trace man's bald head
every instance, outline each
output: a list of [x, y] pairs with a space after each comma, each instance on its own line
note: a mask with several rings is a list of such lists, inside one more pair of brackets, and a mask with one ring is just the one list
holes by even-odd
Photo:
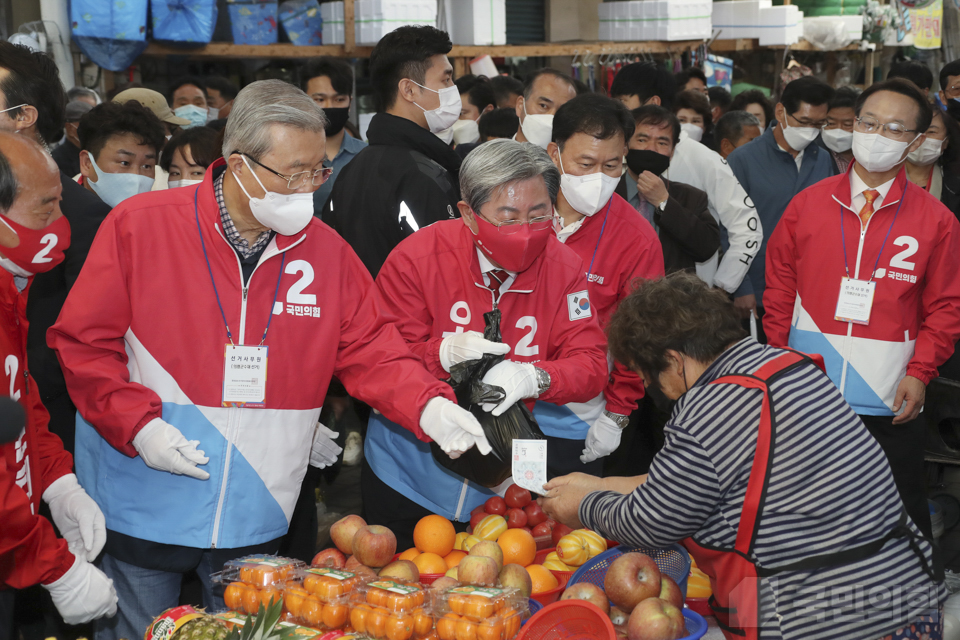
[[[61, 190], [60, 174], [54, 161], [35, 141], [22, 135], [0, 132], [0, 213], [23, 226], [35, 230], [43, 229], [61, 216], [60, 206]], [[10, 247], [16, 246], [20, 240], [6, 225], [0, 225], [0, 245]]]

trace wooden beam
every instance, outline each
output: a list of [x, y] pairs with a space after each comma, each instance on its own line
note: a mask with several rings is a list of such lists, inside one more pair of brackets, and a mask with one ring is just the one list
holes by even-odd
[[374, 47], [356, 47], [352, 53], [347, 53], [345, 45], [297, 46], [290, 44], [258, 45], [237, 45], [230, 43], [211, 43], [198, 48], [184, 48], [155, 43], [150, 43], [142, 55], [151, 56], [179, 56], [197, 58], [241, 59], [258, 58], [297, 58], [323, 56], [346, 57], [368, 57]]
[[451, 60], [454, 70], [454, 78], [458, 78], [468, 73], [469, 73], [469, 59], [464, 57], [453, 57]]
[[355, 9], [354, 0], [344, 0], [344, 37], [345, 41], [344, 48], [344, 53], [350, 55], [354, 53], [356, 48], [355, 15]]
[[715, 52], [725, 52], [748, 51], [759, 49], [758, 39], [725, 39], [723, 40], [715, 40], [710, 46], [710, 51]]

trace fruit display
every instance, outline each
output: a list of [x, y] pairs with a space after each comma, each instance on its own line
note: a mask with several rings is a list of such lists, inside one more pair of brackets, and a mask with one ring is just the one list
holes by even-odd
[[144, 635], [144, 640], [199, 640], [225, 640], [229, 632], [229, 627], [221, 621], [189, 605], [185, 605], [166, 610], [155, 619], [147, 629]]
[[253, 614], [257, 613], [260, 605], [268, 606], [272, 603], [280, 601], [282, 585], [285, 581], [295, 578], [307, 566], [303, 561], [276, 556], [255, 555], [233, 560], [225, 564], [223, 570], [211, 576], [214, 581], [226, 585], [224, 591], [224, 600], [228, 609]]
[[606, 540], [598, 534], [588, 529], [578, 529], [559, 538], [556, 547], [557, 560], [568, 567], [566, 571], [574, 570], [606, 550], [607, 546]]
[[377, 580], [359, 586], [352, 595], [349, 616], [350, 625], [353, 630], [379, 640], [419, 640], [428, 637], [434, 630], [434, 619], [426, 593], [420, 585], [399, 580]]
[[[472, 535], [485, 539], [494, 540], [500, 535], [504, 526], [508, 529], [522, 529], [532, 534], [538, 544], [538, 549], [556, 545], [556, 541], [551, 540], [552, 533], [557, 523], [546, 515], [529, 491], [516, 485], [512, 485], [507, 489], [504, 497], [494, 496], [471, 512]], [[488, 520], [480, 534], [477, 527], [489, 516], [499, 516], [503, 519]]]
[[490, 588], [471, 586], [459, 586], [447, 590], [438, 596], [434, 609], [436, 620], [436, 630], [439, 640], [463, 640], [467, 638], [482, 640], [512, 640], [519, 632], [523, 618], [528, 614], [527, 601], [517, 589]]
[[350, 596], [356, 588], [370, 579], [352, 572], [324, 567], [309, 568], [296, 580], [288, 581], [283, 588], [283, 601], [288, 620], [316, 629], [334, 630], [343, 628], [349, 623], [349, 612]]
[[320, 636], [318, 630], [308, 629], [280, 621], [282, 613], [282, 604], [278, 601], [266, 607], [262, 605], [258, 608], [255, 616], [246, 616], [234, 611], [211, 615], [207, 614], [188, 605], [169, 609], [156, 618], [146, 630], [144, 640], [308, 640]]
[[706, 574], [697, 567], [695, 561], [691, 556], [691, 568], [687, 583], [687, 598], [709, 598], [712, 594], [712, 589], [709, 578]]

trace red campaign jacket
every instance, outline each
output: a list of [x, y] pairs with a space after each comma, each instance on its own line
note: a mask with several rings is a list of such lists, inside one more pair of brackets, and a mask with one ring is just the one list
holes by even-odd
[[[872, 215], [863, 231], [859, 215], [852, 210], [849, 173], [856, 164], [852, 162], [848, 172], [822, 181], [802, 191], [792, 200], [770, 238], [767, 250], [764, 328], [770, 344], [823, 355], [829, 376], [858, 414], [890, 416], [897, 387], [905, 374], [917, 378], [926, 384], [937, 375], [937, 369], [952, 353], [960, 332], [960, 225], [954, 215], [933, 196], [906, 180], [905, 170], [899, 172], [880, 208]], [[876, 264], [874, 301], [868, 326], [835, 320], [839, 290], [845, 271], [844, 250], [851, 278], [868, 280]]]
[[[654, 228], [625, 200], [615, 193], [610, 202], [609, 215], [606, 206], [594, 215], [584, 219], [579, 229], [566, 239], [565, 244], [579, 256], [587, 273], [590, 299], [599, 319], [600, 327], [604, 328], [621, 301], [630, 293], [637, 278], [654, 279], [664, 276], [665, 271], [662, 247]], [[637, 408], [637, 402], [644, 394], [642, 379], [620, 362], [614, 362], [613, 369], [603, 393], [606, 401], [606, 409], [617, 414], [628, 415]]]
[[27, 289], [21, 294], [17, 289], [12, 275], [0, 268], [0, 356], [3, 360], [3, 392], [20, 402], [27, 414], [26, 428], [15, 442], [0, 445], [0, 585], [19, 589], [40, 583], [49, 584], [59, 579], [73, 565], [74, 559], [63, 539], [58, 538], [50, 521], [38, 514], [42, 493], [57, 479], [72, 472], [72, 456], [65, 451], [59, 438], [48, 431], [48, 413], [42, 405], [36, 383], [29, 375], [26, 366], [27, 323], [25, 314]]
[[[393, 250], [379, 273], [376, 282], [380, 306], [391, 318], [414, 352], [421, 357], [428, 370], [440, 379], [450, 378], [439, 361], [439, 348], [444, 336], [470, 330], [484, 332], [483, 314], [493, 309], [493, 291], [485, 286], [472, 233], [460, 219], [434, 223], [409, 237]], [[551, 386], [538, 400], [558, 404], [588, 401], [600, 392], [607, 379], [606, 342], [595, 317], [570, 320], [568, 297], [587, 289], [583, 266], [578, 258], [552, 236], [543, 253], [530, 268], [519, 274], [500, 301], [502, 341], [511, 346], [510, 360], [535, 364], [551, 376]]]

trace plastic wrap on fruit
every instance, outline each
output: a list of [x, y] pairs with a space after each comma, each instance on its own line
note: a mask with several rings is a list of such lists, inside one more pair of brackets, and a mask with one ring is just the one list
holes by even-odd
[[[481, 403], [500, 402], [506, 395], [502, 388], [482, 383], [483, 377], [491, 368], [502, 361], [504, 356], [488, 354], [479, 359], [466, 361], [452, 367], [450, 383], [453, 388], [460, 406], [470, 411], [479, 421], [493, 452], [485, 456], [480, 454], [475, 446], [455, 460], [450, 459], [435, 442], [430, 444], [435, 460], [444, 467], [482, 486], [490, 488], [498, 486], [511, 477], [512, 440], [517, 439], [546, 439], [532, 413], [523, 402], [517, 402], [500, 416], [496, 417], [480, 408]], [[484, 314], [485, 323], [484, 338], [496, 342], [502, 342], [500, 330], [501, 315], [499, 309]]]

